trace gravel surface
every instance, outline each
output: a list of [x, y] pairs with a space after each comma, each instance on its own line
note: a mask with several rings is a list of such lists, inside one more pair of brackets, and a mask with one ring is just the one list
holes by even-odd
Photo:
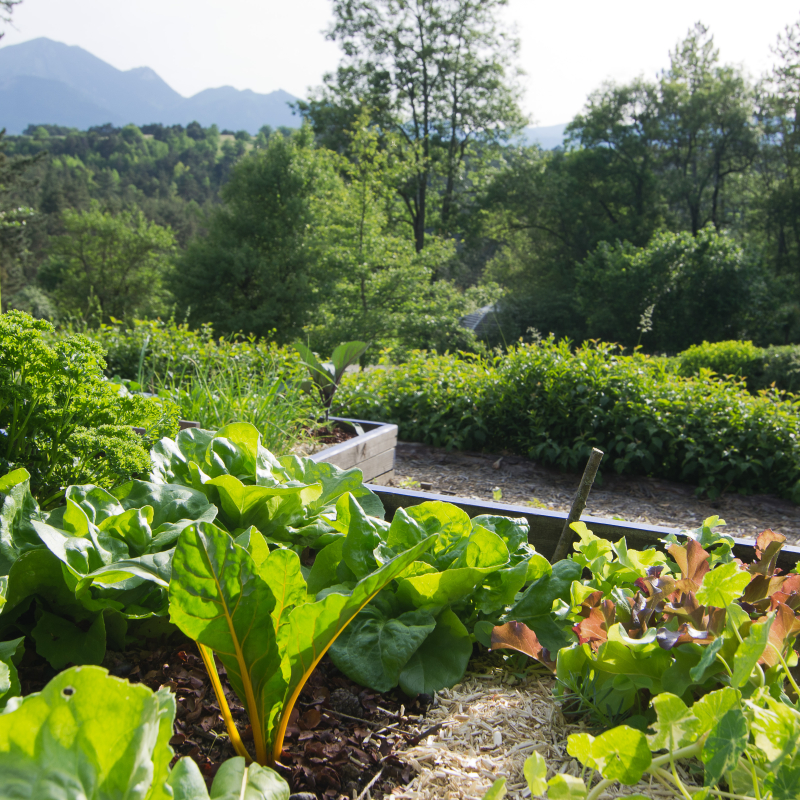
[[[709, 516], [718, 515], [727, 522], [726, 532], [738, 537], [754, 538], [767, 527], [786, 535], [788, 544], [800, 544], [800, 506], [777, 497], [766, 495], [724, 495], [714, 500], [696, 496], [694, 487], [665, 480], [604, 474], [596, 483], [590, 494], [585, 514], [634, 522], [680, 528], [696, 528]], [[568, 512], [581, 476], [563, 472], [517, 456], [454, 451], [419, 444], [399, 442], [397, 447], [394, 486], [478, 499], [525, 505]]]

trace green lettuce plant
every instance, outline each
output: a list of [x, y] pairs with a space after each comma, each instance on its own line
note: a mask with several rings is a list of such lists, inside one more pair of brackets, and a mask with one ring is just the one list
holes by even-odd
[[384, 511], [380, 499], [364, 485], [361, 470], [342, 470], [333, 465], [291, 456], [276, 458], [262, 445], [259, 431], [248, 423], [233, 423], [213, 432], [196, 429], [183, 430], [174, 440], [163, 439], [152, 450], [153, 468], [152, 478], [155, 482], [182, 485], [203, 493], [220, 510], [215, 525], [235, 535], [253, 525], [271, 542], [301, 550], [305, 547], [321, 548], [337, 530], [329, 523], [340, 497], [350, 492], [368, 514], [382, 518]]
[[[263, 536], [253, 527], [246, 531], [236, 540], [212, 524], [202, 523], [184, 530], [177, 545], [170, 584], [170, 618], [182, 631], [197, 641], [233, 744], [238, 754], [250, 758], [240, 738], [216, 672], [214, 653], [221, 659], [232, 687], [247, 710], [252, 728], [256, 762], [269, 765], [280, 758], [288, 720], [302, 688], [319, 660], [356, 614], [373, 599], [375, 595], [434, 544], [436, 536], [427, 536], [387, 558], [377, 569], [366, 574], [350, 590], [335, 586], [316, 594], [311, 592], [297, 553], [284, 547], [271, 550]], [[356, 525], [345, 534], [343, 544], [353, 559], [365, 560], [372, 550]]]
[[[41, 800], [80, 798], [87, 800], [210, 800], [205, 782], [195, 762], [188, 758], [180, 759], [171, 771], [169, 765], [174, 753], [169, 745], [176, 708], [174, 696], [166, 687], [154, 693], [146, 687], [109, 676], [101, 667], [85, 666], [67, 670], [54, 677], [41, 692], [11, 701], [0, 716], [0, 796], [7, 798], [35, 798]], [[257, 765], [247, 766], [241, 757], [224, 762], [217, 774], [209, 796], [217, 800], [289, 800], [289, 786], [273, 771]]]
[[316, 589], [338, 584], [348, 587], [375, 568], [382, 552], [412, 546], [430, 534], [436, 534], [436, 543], [358, 616], [331, 648], [331, 659], [349, 677], [382, 693], [398, 685], [408, 694], [430, 693], [457, 683], [464, 675], [476, 637], [483, 638], [528, 585], [535, 586], [549, 613], [553, 600], [550, 564], [527, 543], [528, 525], [524, 520], [485, 515], [471, 520], [464, 511], [449, 503], [427, 502], [395, 513], [391, 525], [366, 516], [354, 502], [349, 504], [343, 499], [338, 503], [335, 524], [356, 527], [371, 549], [357, 560], [348, 553], [343, 539], [335, 540], [320, 551], [309, 576], [309, 584]]
[[218, 512], [203, 494], [187, 487], [132, 481], [110, 492], [98, 486], [69, 486], [65, 492], [65, 504], [51, 512], [42, 512], [31, 494], [27, 470], [19, 469], [0, 478], [0, 635], [26, 634], [32, 637], [38, 651], [56, 669], [71, 663], [101, 663], [108, 642], [122, 649], [129, 621], [167, 613], [167, 590], [172, 552], [181, 530], [193, 522], [213, 520]]
[[581, 708], [607, 724], [632, 716], [637, 725], [646, 723], [648, 699], [665, 691], [679, 695], [686, 704], [720, 686], [733, 686], [747, 697], [757, 686], [767, 686], [778, 697], [784, 696], [786, 683], [800, 696], [791, 668], [799, 662], [794, 646], [800, 631], [800, 574], [781, 574], [775, 564], [786, 537], [766, 530], [756, 539], [756, 559], [746, 566], [731, 557], [731, 538], [717, 533], [719, 518], [711, 518], [682, 544], [669, 540], [666, 552], [628, 550], [623, 539], [614, 544], [594, 536], [583, 523], [572, 524], [580, 538], [573, 561], [591, 572], [591, 578], [571, 583], [569, 603], [564, 603], [555, 615], [564, 626], [571, 625], [576, 641], [554, 654], [542, 645], [535, 632], [516, 620], [493, 630], [492, 648], [510, 648], [525, 652], [554, 669], [562, 696], [578, 699]]

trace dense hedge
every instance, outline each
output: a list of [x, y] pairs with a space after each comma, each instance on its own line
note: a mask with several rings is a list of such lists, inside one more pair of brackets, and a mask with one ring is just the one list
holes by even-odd
[[713, 378], [707, 372], [690, 379], [675, 374], [666, 360], [640, 355], [624, 356], [616, 345], [593, 342], [573, 350], [567, 341], [555, 342], [552, 338], [537, 344], [516, 346], [504, 356], [489, 360], [463, 355], [434, 356], [419, 352], [405, 365], [349, 375], [336, 399], [338, 413], [398, 423], [401, 438], [463, 449], [506, 450], [570, 469], [580, 469], [594, 445], [606, 451], [603, 468], [631, 474], [646, 474], [694, 483], [712, 495], [725, 491], [774, 493], [800, 502], [800, 421], [797, 403], [779, 399], [773, 391], [751, 396], [740, 383]]
[[796, 393], [800, 393], [800, 345], [775, 346], [764, 348], [755, 347], [750, 341], [725, 341], [714, 343], [704, 342], [700, 345], [693, 346], [676, 357], [678, 373], [684, 376], [696, 376], [703, 369], [709, 369], [720, 375], [733, 375], [745, 379], [747, 387], [752, 393], [773, 386], [778, 390]]

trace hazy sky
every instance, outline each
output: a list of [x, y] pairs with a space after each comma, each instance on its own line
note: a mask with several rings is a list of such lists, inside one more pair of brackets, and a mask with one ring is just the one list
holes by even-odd
[[[160, 0], [149, 5], [120, 0], [26, 0], [14, 10], [14, 28], [7, 29], [2, 47], [42, 36], [82, 47], [120, 69], [149, 66], [180, 93], [187, 96], [206, 88], [227, 85], [264, 93], [280, 88], [302, 97], [310, 86], [318, 85], [324, 72], [337, 66], [339, 49], [322, 35], [330, 20], [331, 0]], [[589, 92], [607, 78], [625, 82], [639, 74], [652, 76], [668, 64], [668, 53], [696, 20], [710, 26], [724, 61], [742, 64], [755, 76], [772, 64], [771, 48], [783, 27], [800, 19], [800, 4], [795, 0], [767, 0], [739, 5], [729, 0], [671, 0], [667, 3], [648, 0], [574, 0], [560, 3], [553, 0], [511, 0], [505, 17], [517, 25], [522, 44], [520, 64], [525, 71], [525, 109], [539, 126], [569, 121], [582, 107]]]

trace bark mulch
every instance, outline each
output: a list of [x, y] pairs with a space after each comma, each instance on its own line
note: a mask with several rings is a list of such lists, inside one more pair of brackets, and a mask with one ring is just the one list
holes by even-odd
[[[359, 686], [345, 678], [326, 657], [313, 673], [300, 696], [288, 726], [282, 759], [278, 768], [300, 800], [350, 800], [354, 798], [381, 797], [408, 783], [414, 770], [397, 756], [399, 750], [418, 743], [437, 729], [426, 723], [425, 713], [432, 699], [422, 696], [412, 701], [398, 691], [382, 695]], [[189, 756], [197, 762], [209, 785], [222, 762], [234, 756], [207, 672], [193, 642], [177, 636], [166, 645], [148, 641], [146, 647], [133, 647], [123, 652], [108, 651], [103, 664], [112, 675], [145, 684], [154, 691], [166, 685], [175, 693], [177, 709], [171, 745], [176, 757]], [[30, 648], [20, 666], [23, 696], [41, 689], [57, 673]], [[251, 747], [252, 733], [245, 710], [227, 683], [224, 667], [217, 663], [230, 708], [246, 746]]]

